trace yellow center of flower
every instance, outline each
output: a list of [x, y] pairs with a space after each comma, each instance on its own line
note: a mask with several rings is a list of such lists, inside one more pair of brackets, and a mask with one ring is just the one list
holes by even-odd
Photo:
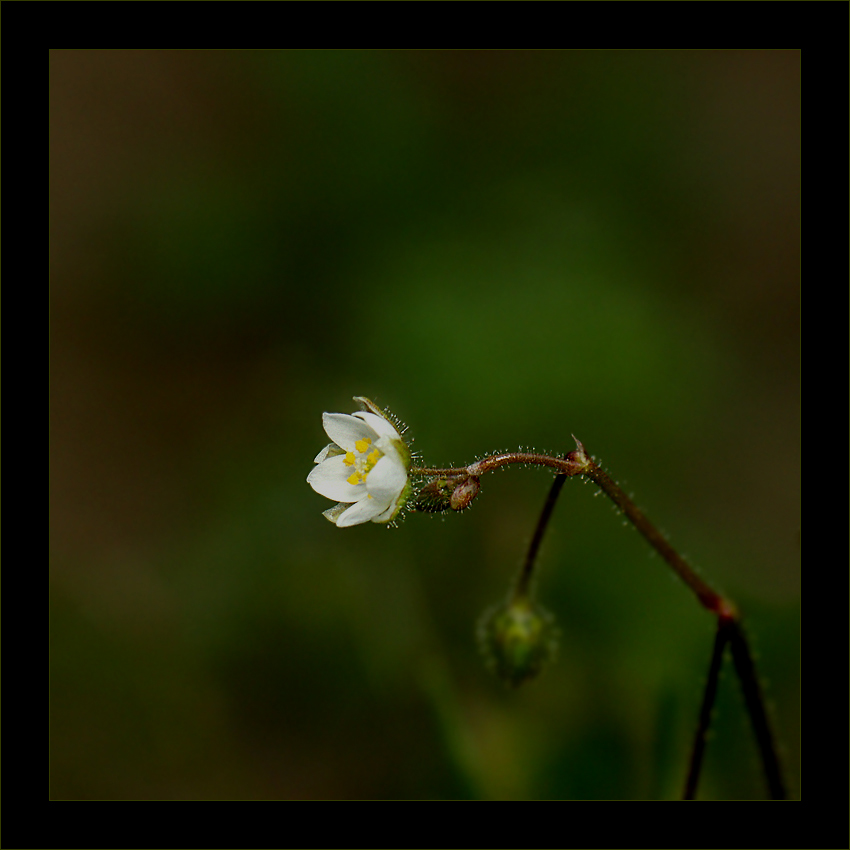
[[376, 447], [369, 451], [372, 442], [368, 437], [355, 441], [355, 452], [345, 452], [344, 465], [354, 468], [352, 474], [347, 478], [347, 482], [352, 485], [365, 483], [369, 472], [383, 455]]

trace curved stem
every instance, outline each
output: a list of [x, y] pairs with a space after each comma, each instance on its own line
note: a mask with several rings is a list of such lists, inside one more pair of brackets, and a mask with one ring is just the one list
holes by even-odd
[[712, 589], [676, 551], [665, 537], [644, 515], [629, 497], [590, 457], [579, 440], [575, 438], [578, 448], [562, 457], [556, 457], [530, 452], [509, 452], [492, 455], [461, 468], [435, 469], [415, 467], [410, 469], [410, 474], [438, 477], [469, 475], [478, 476], [510, 464], [538, 465], [552, 468], [566, 476], [583, 475], [593, 481], [603, 490], [694, 593], [704, 608], [723, 618], [733, 618], [737, 616], [734, 605]]
[[509, 452], [496, 454], [475, 462], [465, 467], [455, 468], [433, 468], [413, 467], [408, 471], [412, 474], [433, 477], [452, 477], [464, 475], [480, 476], [485, 473], [510, 464], [521, 464], [546, 466], [566, 475], [571, 476], [582, 472], [575, 462], [570, 459], [571, 453], [563, 457], [553, 457], [542, 454], [529, 452]]
[[533, 537], [515, 593], [523, 593], [527, 591], [540, 543], [566, 476], [582, 475], [595, 483], [616, 505], [696, 596], [701, 605], [717, 617], [718, 629], [686, 786], [686, 798], [695, 793], [700, 770], [712, 705], [716, 694], [717, 680], [725, 646], [729, 644], [759, 748], [771, 798], [785, 799], [785, 790], [777, 755], [753, 661], [746, 638], [741, 628], [737, 610], [733, 603], [718, 593], [682, 558], [665, 537], [648, 519], [632, 500], [588, 454], [579, 440], [575, 437], [577, 449], [560, 458], [529, 452], [498, 453], [461, 468], [443, 469], [411, 468], [411, 474], [435, 477], [478, 476], [510, 464], [540, 465], [555, 469], [559, 474], [554, 481]]

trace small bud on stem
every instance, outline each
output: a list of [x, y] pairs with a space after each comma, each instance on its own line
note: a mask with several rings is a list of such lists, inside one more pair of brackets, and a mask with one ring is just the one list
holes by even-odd
[[420, 489], [412, 504], [414, 509], [425, 512], [442, 512], [448, 510], [461, 511], [468, 508], [480, 489], [480, 481], [478, 477], [470, 475], [460, 475], [452, 477], [435, 477]]
[[[481, 459], [464, 468], [442, 469], [412, 468], [411, 472], [415, 474], [449, 477], [453, 479], [475, 477], [510, 464], [520, 464], [546, 466], [568, 477], [582, 475], [597, 484], [609, 497], [694, 593], [701, 604], [716, 616], [735, 618], [736, 614], [735, 606], [711, 588], [675, 550], [660, 531], [651, 523], [629, 497], [588, 454], [582, 442], [573, 435], [577, 448], [562, 457], [554, 457], [532, 452], [512, 452], [500, 453]], [[431, 510], [443, 510], [446, 508], [431, 508]]]
[[471, 503], [480, 490], [480, 479], [475, 476], [470, 476], [455, 487], [450, 496], [450, 506], [452, 510], [459, 511], [465, 510]]
[[485, 613], [479, 622], [478, 635], [480, 646], [488, 662], [498, 677], [511, 687], [516, 687], [539, 674], [543, 667], [555, 654], [557, 647], [557, 633], [552, 615], [527, 596], [518, 597], [512, 594], [508, 602]]

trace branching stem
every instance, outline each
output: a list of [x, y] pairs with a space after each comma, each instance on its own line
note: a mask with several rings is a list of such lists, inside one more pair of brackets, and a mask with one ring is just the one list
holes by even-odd
[[583, 475], [599, 486], [694, 593], [702, 606], [721, 618], [733, 618], [737, 617], [734, 605], [711, 588], [676, 551], [665, 537], [646, 517], [628, 496], [586, 452], [581, 442], [576, 439], [577, 449], [562, 457], [556, 457], [530, 452], [509, 452], [494, 454], [461, 468], [438, 469], [414, 468], [410, 470], [411, 474], [435, 477], [479, 476], [510, 464], [535, 465], [549, 467], [566, 476]]
[[718, 677], [726, 644], [730, 645], [736, 671], [740, 680], [747, 710], [751, 720], [763, 765], [770, 795], [774, 799], [785, 799], [785, 791], [775, 747], [751, 653], [735, 605], [714, 590], [680, 555], [613, 479], [588, 455], [580, 441], [576, 439], [577, 449], [560, 458], [532, 452], [508, 452], [494, 454], [461, 468], [435, 469], [414, 467], [409, 471], [417, 476], [457, 478], [479, 476], [510, 464], [547, 466], [558, 473], [543, 509], [514, 593], [527, 593], [539, 547], [557, 499], [566, 477], [581, 475], [594, 482], [611, 500], [692, 591], [701, 605], [717, 617], [717, 633], [685, 789], [685, 799], [693, 799], [696, 793], [711, 711], [716, 694]]

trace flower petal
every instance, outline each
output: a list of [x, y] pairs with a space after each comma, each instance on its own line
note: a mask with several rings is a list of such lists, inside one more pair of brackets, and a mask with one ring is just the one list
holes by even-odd
[[375, 500], [388, 505], [396, 501], [407, 483], [407, 472], [397, 455], [393, 456], [388, 454], [381, 458], [369, 473], [366, 483], [369, 495]]
[[385, 436], [399, 441], [401, 438], [397, 430], [390, 421], [373, 413], [367, 412], [356, 412], [353, 416], [362, 420], [368, 424], [379, 436]]
[[306, 480], [313, 489], [321, 495], [333, 500], [343, 502], [355, 502], [367, 496], [367, 485], [363, 483], [352, 485], [347, 480], [352, 474], [351, 467], [344, 464], [345, 456], [340, 455], [325, 460], [313, 468]]
[[376, 432], [366, 422], [352, 415], [325, 412], [323, 416], [323, 425], [326, 432], [333, 442], [346, 451], [354, 451], [356, 441], [367, 438], [373, 441], [377, 438]]
[[387, 523], [392, 519], [396, 511], [396, 504], [392, 503], [387, 510], [377, 516], [372, 518], [372, 522], [379, 523]]
[[342, 513], [338, 518], [336, 524], [341, 528], [363, 523], [370, 521], [376, 516], [385, 512], [387, 505], [374, 499], [364, 498]]

